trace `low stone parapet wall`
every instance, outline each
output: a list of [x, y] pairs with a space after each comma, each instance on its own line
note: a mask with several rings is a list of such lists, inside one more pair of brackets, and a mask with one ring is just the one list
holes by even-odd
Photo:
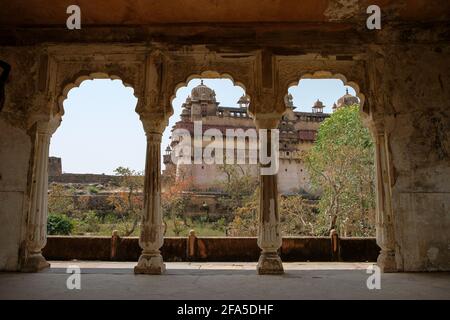
[[[260, 252], [256, 237], [191, 237], [168, 237], [164, 239], [164, 244], [161, 251], [165, 261], [170, 262], [183, 261], [249, 262], [258, 260]], [[283, 261], [340, 261], [351, 262], [376, 261], [380, 249], [377, 245], [375, 238], [340, 238], [334, 245], [329, 237], [284, 237], [280, 252]], [[107, 237], [72, 236], [48, 236], [47, 244], [43, 251], [43, 253], [47, 260], [74, 260], [137, 261], [141, 252], [137, 237], [126, 237], [122, 238], [117, 236]]]
[[86, 174], [68, 173], [64, 173], [60, 175], [54, 175], [56, 176], [49, 175], [49, 183], [55, 182], [56, 183], [63, 183], [84, 184], [99, 184], [116, 183], [118, 178], [118, 177], [113, 175], [95, 174]]

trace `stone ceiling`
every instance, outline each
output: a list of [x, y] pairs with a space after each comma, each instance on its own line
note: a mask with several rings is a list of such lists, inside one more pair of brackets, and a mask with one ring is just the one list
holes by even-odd
[[42, 0], [0, 0], [1, 4], [0, 17], [0, 26], [46, 26], [64, 24], [67, 18], [66, 9], [70, 4], [77, 4], [81, 7], [83, 24], [94, 25], [141, 25], [183, 23], [203, 23], [207, 22], [230, 23], [269, 22], [308, 22], [351, 21], [358, 16], [367, 16], [366, 9], [370, 4], [376, 4], [380, 6], [387, 18], [405, 21], [444, 21], [450, 18], [450, 1], [424, 0], [293, 0], [135, 0], [60, 0], [47, 1], [44, 5]]

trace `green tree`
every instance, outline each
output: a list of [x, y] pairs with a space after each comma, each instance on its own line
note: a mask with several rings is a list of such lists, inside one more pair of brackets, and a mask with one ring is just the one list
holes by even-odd
[[118, 192], [115, 192], [108, 197], [108, 202], [114, 206], [114, 210], [124, 227], [125, 236], [131, 235], [135, 230], [141, 218], [143, 207], [144, 206], [142, 193], [143, 189], [144, 179], [143, 173], [124, 167], [117, 167], [114, 171], [118, 177], [119, 185], [122, 189]]
[[252, 175], [240, 165], [229, 165], [223, 164], [219, 168], [225, 175], [227, 178], [220, 182], [221, 188], [225, 195], [219, 198], [218, 201], [219, 205], [229, 212], [230, 212], [232, 217], [238, 208], [242, 207], [249, 201], [251, 201], [258, 184], [258, 178]]
[[[227, 195], [219, 199], [219, 203], [230, 210], [231, 214], [231, 221], [228, 226], [228, 235], [235, 236], [254, 236], [257, 234], [259, 197], [259, 189], [257, 177], [252, 176], [239, 165], [225, 165], [221, 167], [227, 178], [223, 183], [223, 189]], [[282, 232], [286, 235], [314, 235], [315, 231], [315, 217], [312, 206], [307, 203], [299, 194], [292, 196], [280, 196], [279, 208], [281, 227]]]
[[228, 224], [227, 233], [228, 236], [257, 236], [258, 217], [259, 197], [259, 187], [257, 187], [255, 191], [249, 196], [243, 202], [241, 206], [235, 209], [232, 221]]
[[[299, 195], [294, 195], [290, 196], [279, 196], [280, 229], [283, 235], [293, 235], [312, 236], [316, 235], [316, 214], [313, 209], [313, 206]], [[233, 236], [257, 236], [259, 196], [259, 187], [250, 198], [249, 196], [241, 207], [237, 208], [233, 219], [228, 226], [228, 235]]]
[[337, 229], [341, 236], [374, 236], [374, 147], [369, 131], [363, 125], [360, 117], [358, 104], [339, 109], [321, 124], [318, 133], [317, 140], [306, 157], [306, 161], [313, 186], [321, 193], [318, 222], [319, 233], [326, 235], [332, 229]]
[[311, 204], [300, 195], [291, 195], [289, 196], [280, 196], [279, 207], [281, 231], [283, 235], [293, 235], [312, 236], [316, 235], [316, 214], [314, 211], [314, 206]]
[[174, 167], [170, 167], [164, 175], [163, 191], [161, 197], [161, 203], [163, 214], [164, 222], [166, 226], [166, 232], [169, 220], [172, 224], [172, 229], [176, 236], [179, 236], [181, 232], [185, 231], [189, 226], [186, 215], [186, 210], [189, 203], [189, 198], [184, 191], [189, 190], [191, 185], [191, 181], [189, 178], [181, 179], [177, 179], [176, 172]]

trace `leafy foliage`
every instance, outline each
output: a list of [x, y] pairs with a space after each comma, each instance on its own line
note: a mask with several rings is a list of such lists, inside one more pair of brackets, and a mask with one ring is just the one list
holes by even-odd
[[[290, 196], [280, 196], [279, 207], [280, 221], [280, 225], [283, 235], [293, 235], [314, 236], [317, 228], [316, 223], [316, 213], [314, 212], [313, 205], [309, 204], [299, 195], [292, 195]], [[257, 236], [259, 195], [259, 187], [242, 207], [236, 209], [233, 221], [229, 225], [228, 234], [231, 236]]]
[[236, 212], [237, 209], [245, 205], [248, 201], [252, 201], [252, 197], [254, 197], [254, 193], [258, 185], [258, 179], [252, 175], [240, 165], [228, 165], [224, 164], [219, 167], [226, 176], [225, 180], [221, 182], [221, 188], [227, 196], [220, 197], [218, 200], [219, 205], [227, 211], [231, 213]]
[[259, 195], [259, 186], [251, 196], [247, 197], [243, 205], [235, 209], [234, 216], [233, 220], [229, 223], [227, 235], [231, 236], [257, 236], [258, 217]]
[[281, 230], [284, 235], [295, 235], [312, 236], [316, 235], [317, 225], [317, 220], [316, 222], [317, 215], [312, 204], [308, 203], [301, 195], [293, 195], [291, 196], [281, 196], [279, 203], [280, 222]]
[[99, 190], [94, 186], [89, 186], [88, 191], [90, 192], [88, 193], [94, 194], [98, 194], [99, 192]]
[[319, 234], [327, 235], [331, 229], [337, 229], [341, 236], [374, 236], [374, 148], [370, 134], [362, 123], [357, 104], [349, 107], [339, 109], [320, 125], [316, 142], [306, 158], [307, 165], [311, 176], [311, 181], [317, 190], [321, 191], [321, 199], [319, 203], [319, 209], [320, 213], [318, 218]]
[[50, 187], [50, 191], [48, 197], [48, 210], [50, 214], [72, 214], [74, 210], [73, 190], [69, 189], [66, 189], [63, 185], [59, 184], [52, 184]]
[[142, 193], [144, 181], [143, 173], [123, 167], [119, 167], [114, 170], [119, 179], [119, 184], [122, 189], [120, 192], [115, 192], [111, 195], [108, 198], [109, 203], [113, 205], [115, 211], [124, 226], [124, 235], [127, 236], [131, 235], [137, 227], [142, 214], [143, 206], [144, 206]]
[[87, 233], [94, 233], [99, 231], [100, 229], [100, 220], [97, 215], [95, 211], [90, 210], [83, 215], [82, 219], [79, 224], [77, 229], [80, 229]]
[[189, 197], [183, 192], [190, 188], [191, 183], [191, 179], [177, 179], [175, 169], [171, 168], [173, 170], [166, 174], [166, 179], [164, 182], [164, 191], [161, 196], [162, 200], [161, 206], [162, 206], [164, 222], [167, 230], [169, 221], [172, 225], [172, 229], [175, 235], [178, 236], [189, 227], [189, 225], [185, 212], [189, 202]]
[[74, 224], [70, 218], [63, 214], [58, 214], [52, 213], [48, 215], [47, 226], [47, 233], [50, 235], [70, 235], [74, 227]]

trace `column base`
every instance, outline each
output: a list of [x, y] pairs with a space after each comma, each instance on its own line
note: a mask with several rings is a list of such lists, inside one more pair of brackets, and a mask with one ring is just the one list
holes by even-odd
[[134, 268], [134, 273], [137, 274], [151, 274], [156, 275], [161, 274], [166, 271], [165, 265], [163, 262], [163, 257], [159, 254], [141, 254], [138, 263]]
[[38, 272], [42, 270], [50, 267], [50, 263], [48, 263], [41, 253], [37, 253], [39, 254], [33, 254], [29, 255], [22, 266], [20, 271], [23, 272]]
[[395, 258], [395, 254], [393, 251], [389, 251], [381, 250], [381, 251], [377, 259], [377, 264], [383, 273], [391, 273], [398, 272], [396, 263]]
[[257, 267], [257, 270], [258, 274], [263, 275], [269, 275], [284, 274], [284, 271], [281, 259], [277, 253], [275, 252], [262, 252], [259, 259]]

